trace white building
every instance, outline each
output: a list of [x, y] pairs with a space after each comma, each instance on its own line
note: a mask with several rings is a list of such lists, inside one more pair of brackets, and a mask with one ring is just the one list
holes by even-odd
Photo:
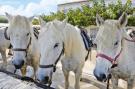
[[73, 0], [72, 2], [62, 3], [63, 4], [58, 4], [58, 11], [64, 11], [65, 13], [70, 9], [75, 9], [80, 8], [81, 10], [81, 6], [86, 5], [92, 5], [92, 3], [91, 3], [87, 0], [76, 0], [78, 1]]
[[[71, 9], [75, 9], [80, 8], [81, 10], [81, 6], [84, 5], [92, 6], [93, 4], [92, 0], [91, 2], [88, 0], [73, 0], [72, 2], [68, 2], [60, 4], [58, 4], [58, 11], [61, 11], [65, 13], [69, 10]], [[106, 5], [108, 5], [110, 3], [115, 3], [118, 1], [116, 0], [105, 0]], [[131, 0], [132, 2], [132, 6], [135, 7], [135, 0]], [[122, 0], [122, 3], [125, 4], [127, 0]], [[100, 2], [102, 0], [95, 0], [96, 2]]]

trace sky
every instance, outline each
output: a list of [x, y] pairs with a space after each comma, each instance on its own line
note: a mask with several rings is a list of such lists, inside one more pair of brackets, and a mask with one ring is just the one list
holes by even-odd
[[[57, 4], [69, 2], [74, 1], [79, 1], [77, 0], [0, 0], [0, 15], [5, 15], [5, 12], [7, 12], [13, 15], [19, 14], [22, 15], [29, 17], [30, 16], [43, 14], [43, 13], [47, 15], [49, 15], [51, 11], [52, 12], [56, 12], [57, 10]], [[132, 1], [135, 2], [135, 0]]]
[[30, 16], [43, 14], [43, 13], [48, 15], [49, 14], [51, 13], [49, 12], [56, 12], [57, 10], [57, 4], [63, 3], [71, 1], [76, 1], [74, 0], [0, 0], [0, 15], [5, 15], [5, 12], [7, 12], [13, 15], [19, 14], [22, 15], [29, 17]]

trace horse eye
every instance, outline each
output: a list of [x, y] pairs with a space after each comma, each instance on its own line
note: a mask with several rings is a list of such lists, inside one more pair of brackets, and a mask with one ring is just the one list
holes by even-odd
[[28, 37], [30, 33], [27, 33], [27, 35]]
[[115, 46], [118, 45], [118, 41], [114, 43]]
[[54, 46], [54, 48], [58, 47], [59, 43], [56, 43]]

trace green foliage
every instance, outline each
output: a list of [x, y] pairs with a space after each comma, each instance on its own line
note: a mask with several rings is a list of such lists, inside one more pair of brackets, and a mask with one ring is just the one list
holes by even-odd
[[33, 25], [38, 25], [39, 23], [38, 19], [34, 19], [32, 22]]
[[128, 25], [131, 26], [135, 26], [135, 16], [130, 16], [128, 19]]
[[0, 16], [0, 23], [8, 23], [8, 20], [2, 16]]
[[[118, 19], [119, 17], [122, 13], [122, 12], [126, 12], [130, 15], [132, 15], [135, 10], [135, 8], [131, 7], [131, 0], [127, 0], [126, 4], [123, 5], [121, 0], [117, 0], [117, 3], [110, 3], [109, 5], [105, 5], [105, 1], [104, 0], [100, 0], [100, 2], [98, 2], [95, 0], [91, 0], [89, 1], [93, 1], [93, 5], [94, 6], [90, 7], [86, 5], [82, 6], [82, 7], [80, 10], [79, 8], [74, 10], [72, 9], [71, 9], [67, 12], [66, 13], [58, 11], [57, 13], [51, 13], [51, 15], [47, 16], [46, 15], [42, 15], [43, 18], [46, 22], [51, 21], [55, 19], [62, 20], [66, 17], [68, 17], [68, 22], [72, 24], [73, 25], [83, 26], [96, 25], [95, 21], [95, 17], [97, 13], [103, 17], [105, 19]], [[130, 25], [135, 26], [135, 18], [134, 16], [130, 16], [128, 23], [128, 25]]]

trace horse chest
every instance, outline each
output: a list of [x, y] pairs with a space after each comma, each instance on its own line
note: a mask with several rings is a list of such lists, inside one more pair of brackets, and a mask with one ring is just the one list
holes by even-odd
[[74, 60], [76, 59], [70, 58], [65, 58], [67, 59], [63, 59], [62, 62], [62, 66], [69, 71], [73, 71], [76, 70], [77, 66], [79, 65], [78, 61]]

